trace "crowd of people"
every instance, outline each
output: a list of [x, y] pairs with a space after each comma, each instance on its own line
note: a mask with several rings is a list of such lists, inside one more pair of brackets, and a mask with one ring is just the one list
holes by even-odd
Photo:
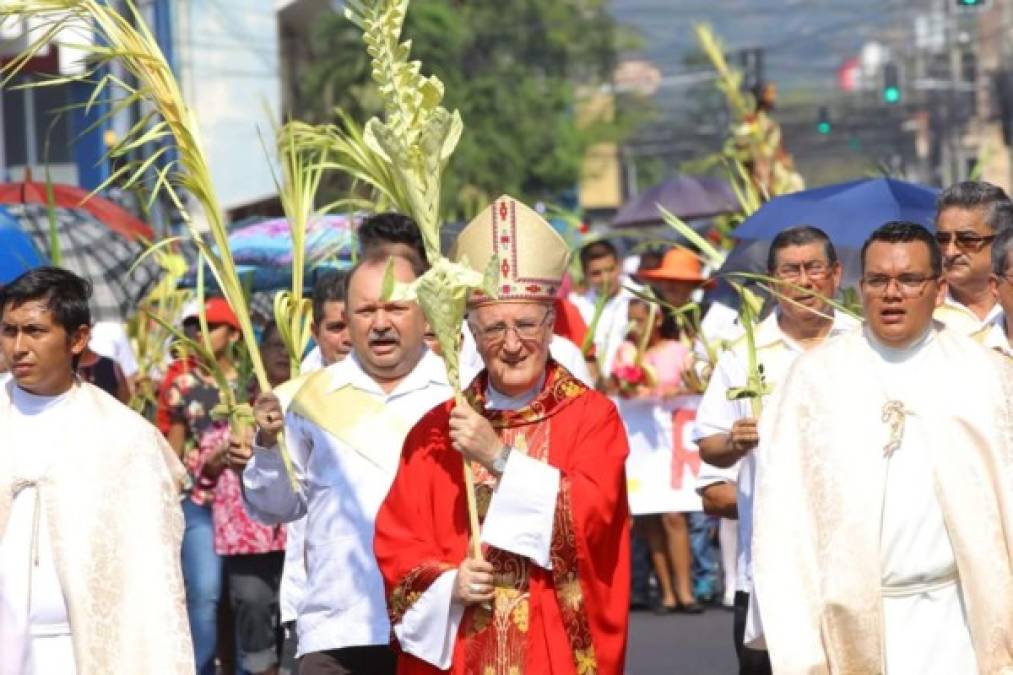
[[[271, 321], [260, 327], [260, 350], [272, 391], [258, 391], [237, 358], [242, 327], [229, 303], [214, 297], [178, 316], [181, 332], [204, 337], [214, 368], [189, 354], [164, 365], [151, 423], [122, 405], [139, 375], [127, 357], [91, 334], [88, 282], [59, 267], [32, 269], [0, 292], [0, 673], [50, 675], [276, 673], [622, 674], [630, 610], [696, 614], [723, 606], [735, 613], [728, 648], [738, 655], [739, 673], [1000, 674], [1013, 671], [1013, 202], [996, 186], [966, 181], [941, 192], [934, 233], [915, 223], [889, 222], [874, 231], [861, 250], [859, 285], [864, 321], [837, 302], [845, 274], [832, 240], [815, 224], [787, 226], [770, 244], [765, 272], [774, 288], [756, 325], [744, 325], [737, 310], [712, 301], [713, 280], [696, 255], [682, 246], [624, 256], [616, 243], [598, 239], [579, 249], [580, 285], [567, 278], [568, 246], [540, 214], [506, 195], [488, 206], [461, 233], [450, 256], [484, 272], [494, 257], [500, 270], [497, 294], [472, 293], [461, 337], [461, 382], [449, 383], [443, 355], [418, 304], [387, 298], [388, 275], [409, 284], [427, 269], [421, 234], [409, 217], [391, 213], [369, 216], [358, 229], [359, 256], [351, 270], [319, 277], [312, 292], [312, 347], [296, 378], [282, 333]], [[219, 414], [224, 400], [250, 402], [253, 418], [240, 425]]]

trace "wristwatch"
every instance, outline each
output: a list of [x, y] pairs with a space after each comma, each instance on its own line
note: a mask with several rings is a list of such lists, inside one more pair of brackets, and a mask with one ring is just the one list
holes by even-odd
[[511, 446], [505, 446], [497, 458], [492, 461], [491, 466], [492, 471], [498, 476], [500, 476], [504, 473], [509, 456], [512, 450]]

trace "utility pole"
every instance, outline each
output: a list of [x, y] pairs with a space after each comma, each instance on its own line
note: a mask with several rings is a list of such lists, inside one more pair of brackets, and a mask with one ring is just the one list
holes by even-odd
[[947, 26], [947, 42], [950, 77], [949, 110], [947, 115], [949, 162], [947, 184], [953, 184], [963, 179], [966, 173], [966, 162], [963, 150], [963, 114], [959, 89], [962, 78], [962, 58], [959, 40], [959, 15], [955, 4], [951, 1], [943, 0], [948, 17]]

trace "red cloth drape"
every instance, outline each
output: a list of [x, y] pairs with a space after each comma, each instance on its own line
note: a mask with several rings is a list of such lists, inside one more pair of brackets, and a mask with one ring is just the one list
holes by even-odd
[[[576, 306], [564, 298], [556, 298], [554, 302], [555, 315], [555, 321], [553, 330], [554, 334], [559, 335], [568, 339], [580, 348], [584, 344], [588, 328]], [[594, 357], [595, 349], [592, 345], [590, 354], [585, 355], [590, 358]]]

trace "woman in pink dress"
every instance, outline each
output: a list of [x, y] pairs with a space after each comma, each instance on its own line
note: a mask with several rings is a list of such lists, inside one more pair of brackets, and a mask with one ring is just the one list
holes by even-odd
[[[634, 300], [629, 303], [628, 317], [630, 324], [627, 340], [620, 348], [612, 375], [620, 393], [618, 408], [627, 430], [633, 462], [646, 455], [653, 455], [656, 460], [670, 460], [675, 445], [673, 415], [683, 394], [682, 375], [690, 350], [678, 340], [678, 330], [674, 320], [642, 300]], [[702, 610], [693, 595], [691, 573], [692, 556], [686, 514], [679, 509], [677, 493], [655, 490], [649, 495], [642, 495], [635, 478], [631, 478], [630, 500], [635, 526], [648, 545], [661, 596], [658, 611], [698, 613]]]
[[[212, 512], [215, 552], [223, 558], [231, 608], [236, 627], [238, 660], [244, 671], [253, 675], [274, 675], [278, 672], [279, 648], [281, 641], [278, 594], [283, 566], [286, 539], [284, 525], [266, 526], [252, 520], [247, 513], [242, 498], [240, 478], [235, 471], [226, 469], [230, 430], [226, 421], [217, 421], [201, 437], [199, 458], [195, 473], [199, 487], [214, 493]], [[265, 327], [260, 347], [268, 378], [273, 388], [289, 379], [290, 365], [288, 352], [273, 321]]]

